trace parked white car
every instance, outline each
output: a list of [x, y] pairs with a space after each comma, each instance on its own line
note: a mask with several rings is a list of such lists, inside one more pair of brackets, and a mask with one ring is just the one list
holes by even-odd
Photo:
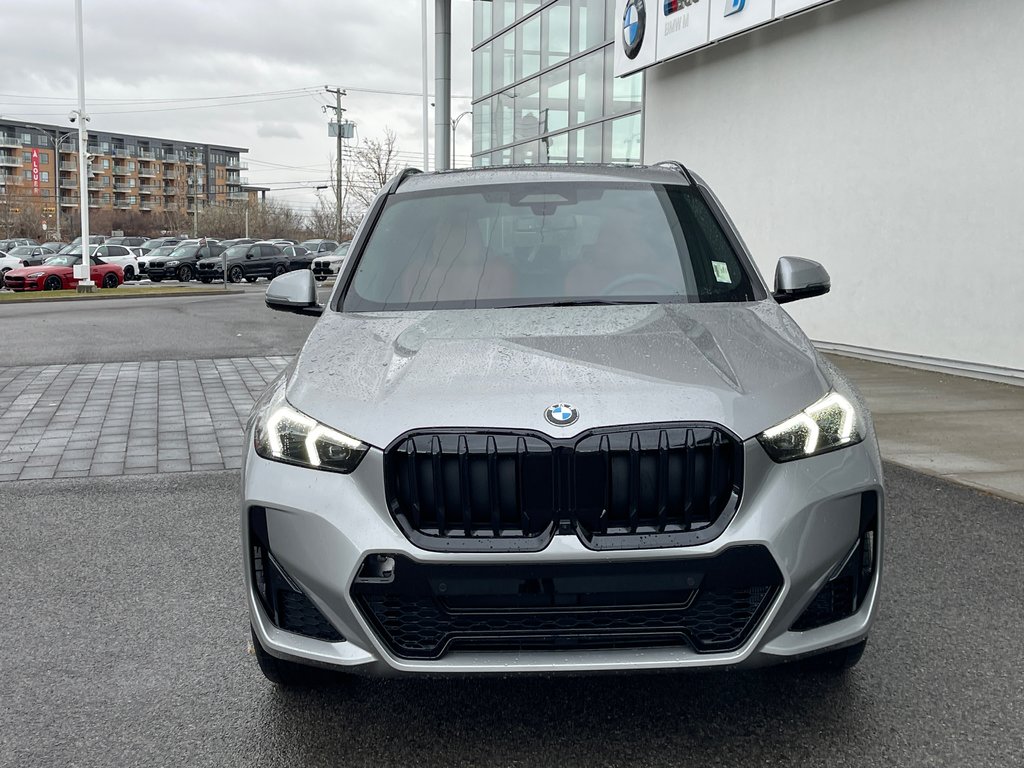
[[[139, 264], [137, 259], [129, 247], [118, 245], [92, 245], [92, 255], [101, 259], [107, 263], [122, 266], [125, 282], [134, 281], [140, 273]], [[77, 245], [68, 252], [73, 255], [81, 255], [81, 245]]]
[[10, 256], [5, 251], [0, 251], [0, 287], [3, 287], [3, 279], [7, 272], [12, 269], [16, 269], [25, 266], [24, 262], [20, 259], [14, 256]]
[[340, 244], [333, 252], [325, 256], [320, 256], [314, 259], [312, 263], [311, 269], [317, 281], [324, 281], [329, 277], [336, 276], [340, 271], [346, 259], [348, 250], [351, 243], [349, 241]]

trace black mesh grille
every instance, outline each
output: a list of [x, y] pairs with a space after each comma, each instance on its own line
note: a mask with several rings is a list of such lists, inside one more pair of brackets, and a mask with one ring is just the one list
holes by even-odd
[[695, 424], [600, 430], [563, 442], [540, 434], [448, 431], [408, 434], [387, 449], [385, 469], [389, 506], [397, 521], [415, 543], [429, 549], [540, 549], [558, 529], [574, 530], [593, 548], [668, 546], [708, 541], [722, 531], [738, 504], [742, 474], [742, 451], [739, 441], [719, 428]]
[[357, 579], [352, 590], [357, 604], [392, 653], [404, 658], [437, 658], [453, 650], [604, 649], [685, 645], [701, 653], [729, 651], [742, 645], [767, 610], [783, 579], [767, 551], [760, 547], [738, 547], [716, 557], [681, 561], [515, 566], [430, 566], [397, 557], [391, 580]]

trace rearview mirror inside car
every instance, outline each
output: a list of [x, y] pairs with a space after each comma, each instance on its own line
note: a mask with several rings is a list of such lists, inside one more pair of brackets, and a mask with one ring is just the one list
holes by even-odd
[[780, 258], [776, 267], [774, 297], [780, 304], [829, 293], [831, 285], [829, 274], [822, 265], [814, 261], [797, 257], [786, 256]]
[[305, 269], [284, 274], [272, 280], [266, 292], [265, 303], [271, 309], [309, 315], [318, 316], [322, 314], [324, 307], [318, 303], [316, 283], [312, 271]]

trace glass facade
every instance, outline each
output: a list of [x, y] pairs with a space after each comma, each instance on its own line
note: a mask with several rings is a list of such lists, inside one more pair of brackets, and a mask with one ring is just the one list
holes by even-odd
[[614, 0], [474, 0], [473, 95], [473, 163], [477, 166], [529, 163], [636, 163], [640, 162], [642, 72], [618, 79], [613, 77]]

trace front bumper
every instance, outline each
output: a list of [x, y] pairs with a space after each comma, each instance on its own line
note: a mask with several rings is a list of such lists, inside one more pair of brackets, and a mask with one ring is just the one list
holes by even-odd
[[[382, 452], [371, 450], [352, 475], [338, 475], [267, 461], [254, 454], [251, 439], [243, 471], [242, 532], [247, 592], [252, 623], [262, 647], [279, 658], [375, 674], [561, 672], [764, 665], [853, 644], [866, 637], [876, 613], [884, 536], [882, 475], [877, 448], [872, 437], [857, 446], [786, 464], [773, 464], [754, 439], [745, 443], [743, 500], [729, 526], [714, 540], [695, 546], [638, 550], [591, 550], [574, 535], [557, 535], [541, 552], [428, 552], [413, 545], [390, 516], [385, 499]], [[420, 659], [397, 655], [367, 611], [359, 607], [353, 586], [368, 555], [387, 554], [435, 568], [446, 565], [491, 565], [553, 567], [590, 564], [691, 564], [712, 560], [742, 546], [766, 549], [781, 575], [781, 584], [737, 647], [703, 653], [686, 646], [585, 649], [451, 650], [438, 658]], [[279, 629], [270, 619], [256, 591], [250, 557], [249, 511], [253, 508], [264, 510], [272, 557], [345, 640], [333, 643]], [[878, 507], [874, 533], [875, 564], [863, 599], [854, 615], [804, 631], [791, 631], [795, 623], [846, 560], [859, 537], [864, 499]]]
[[4, 287], [15, 292], [34, 291], [42, 291], [45, 278], [28, 279], [20, 277], [11, 278], [9, 275], [4, 278]]

